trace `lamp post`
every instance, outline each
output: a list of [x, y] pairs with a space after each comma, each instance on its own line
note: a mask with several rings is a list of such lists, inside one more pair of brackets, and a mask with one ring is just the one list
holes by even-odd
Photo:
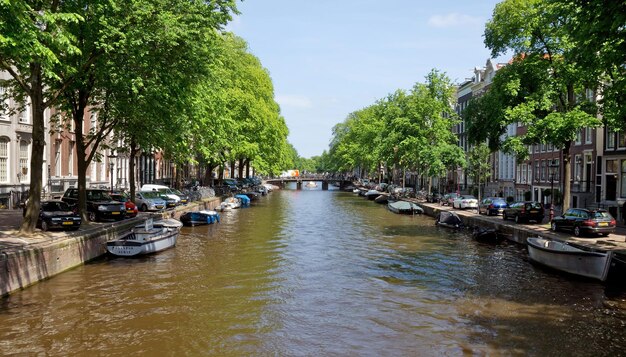
[[549, 218], [551, 222], [554, 217], [554, 210], [553, 206], [554, 200], [554, 176], [559, 166], [558, 162], [551, 160], [548, 166], [550, 175], [551, 184], [550, 199], [551, 197], [550, 203], [550, 205]]
[[110, 180], [111, 184], [110, 188], [110, 192], [113, 193], [114, 184], [113, 182], [113, 178], [114, 168], [115, 164], [113, 160], [117, 157], [111, 152], [111, 154], [107, 157], [109, 158], [110, 176]]

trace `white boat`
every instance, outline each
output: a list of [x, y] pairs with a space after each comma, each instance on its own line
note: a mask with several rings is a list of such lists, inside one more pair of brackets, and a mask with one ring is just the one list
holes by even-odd
[[220, 205], [219, 210], [224, 211], [228, 211], [234, 209], [240, 208], [242, 204], [240, 199], [236, 197], [227, 197]]
[[581, 249], [564, 242], [556, 241], [538, 237], [527, 238], [529, 256], [532, 260], [549, 267], [569, 273], [605, 281], [611, 264], [612, 252], [605, 252], [589, 251]]
[[310, 181], [305, 184], [305, 187], [309, 188], [313, 188], [317, 187], [317, 184], [315, 182], [311, 181]]
[[136, 226], [123, 236], [113, 241], [107, 242], [107, 251], [113, 255], [128, 257], [155, 253], [175, 246], [182, 224], [181, 222], [173, 219], [165, 219], [154, 222], [150, 219], [143, 224]]

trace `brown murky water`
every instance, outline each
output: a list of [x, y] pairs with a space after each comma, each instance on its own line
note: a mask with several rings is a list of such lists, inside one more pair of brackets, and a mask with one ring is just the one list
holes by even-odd
[[220, 225], [184, 228], [176, 248], [141, 259], [104, 258], [65, 273], [0, 300], [0, 355], [207, 356], [332, 356], [535, 355], [617, 356], [626, 353], [626, 292], [621, 288], [560, 275], [529, 263], [525, 249], [512, 243], [493, 246], [476, 243], [466, 233], [452, 232], [435, 227], [431, 218], [394, 215], [382, 206], [349, 193], [287, 190], [264, 197], [252, 208], [224, 213]]

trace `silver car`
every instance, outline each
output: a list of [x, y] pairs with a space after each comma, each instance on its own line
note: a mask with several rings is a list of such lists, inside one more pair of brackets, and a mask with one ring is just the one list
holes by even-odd
[[162, 210], [166, 208], [166, 204], [165, 200], [161, 197], [159, 193], [155, 191], [141, 191], [135, 193], [135, 202], [140, 211], [158, 211]]

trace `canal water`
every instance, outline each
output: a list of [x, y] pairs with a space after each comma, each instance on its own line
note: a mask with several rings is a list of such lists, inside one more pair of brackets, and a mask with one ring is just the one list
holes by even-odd
[[0, 301], [0, 355], [215, 356], [429, 356], [490, 355], [551, 356], [564, 355], [623, 356], [626, 350], [626, 292], [618, 285], [607, 285], [561, 275], [530, 263], [524, 248], [509, 242], [494, 246], [477, 243], [465, 232], [452, 232], [435, 226], [432, 217], [395, 215], [382, 206], [349, 193], [316, 190], [282, 190], [261, 198], [253, 207], [224, 213], [218, 225], [184, 228], [175, 248], [141, 259], [102, 258], [16, 293]]

